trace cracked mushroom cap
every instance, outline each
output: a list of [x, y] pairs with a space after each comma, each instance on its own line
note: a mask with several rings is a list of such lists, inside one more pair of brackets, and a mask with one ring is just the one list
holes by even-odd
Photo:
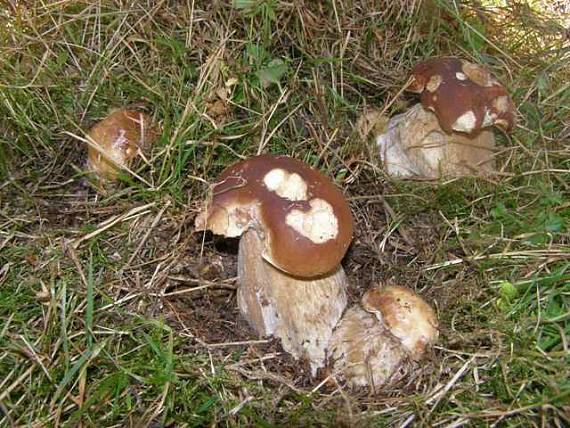
[[470, 134], [475, 134], [485, 127], [496, 126], [508, 131], [512, 129], [514, 122], [514, 105], [506, 90], [496, 78], [487, 70], [477, 65], [458, 58], [433, 58], [417, 64], [412, 71], [413, 80], [407, 90], [420, 93], [421, 104], [426, 108], [434, 111], [442, 128], [449, 133], [455, 131]]
[[95, 147], [90, 144], [88, 148], [88, 168], [101, 178], [113, 181], [117, 176], [120, 168], [128, 167], [139, 152], [139, 148], [143, 150], [158, 137], [158, 130], [153, 125], [150, 117], [146, 113], [128, 110], [117, 110], [92, 127], [88, 135], [91, 141], [99, 147]]
[[366, 292], [362, 299], [362, 306], [368, 312], [375, 314], [380, 321], [388, 328], [391, 334], [398, 338], [413, 360], [419, 360], [427, 347], [435, 342], [439, 334], [437, 319], [433, 310], [421, 297], [408, 288], [397, 286], [389, 286], [381, 288], [375, 288]]
[[340, 190], [324, 175], [300, 161], [286, 156], [261, 155], [234, 164], [223, 171], [213, 188], [211, 199], [206, 210], [197, 217], [195, 223], [197, 230], [210, 229], [213, 233], [229, 237], [237, 237], [250, 228], [256, 228], [264, 238], [265, 250], [263, 257], [274, 266], [291, 275], [304, 278], [321, 276], [332, 272], [338, 267], [352, 239], [353, 224], [351, 212], [347, 202]]

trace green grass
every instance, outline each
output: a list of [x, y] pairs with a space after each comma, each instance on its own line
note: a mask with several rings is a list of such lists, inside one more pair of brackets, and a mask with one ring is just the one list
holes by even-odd
[[[282, 2], [276, 1], [164, 2], [150, 8], [144, 1], [121, 6], [119, 2], [23, 2], [0, 10], [0, 426], [392, 426], [413, 422], [419, 426], [499, 425], [504, 426], [562, 426], [567, 423], [570, 397], [570, 203], [570, 47], [559, 19], [546, 15], [539, 2], [457, 7], [453, 1], [365, 1]], [[206, 241], [193, 232], [192, 221], [218, 172], [241, 156], [255, 155], [261, 147], [264, 152], [293, 155], [334, 177], [351, 198], [357, 224], [355, 241], [346, 261], [355, 297], [378, 281], [399, 282], [418, 289], [438, 310], [442, 340], [411, 381], [388, 386], [374, 397], [328, 384], [317, 390], [297, 363], [288, 360], [275, 344], [223, 345], [228, 342], [255, 340], [238, 316], [233, 287], [235, 256], [222, 240]], [[464, 179], [438, 183], [403, 182], [387, 178], [375, 162], [374, 148], [358, 137], [355, 121], [366, 108], [387, 108], [394, 115], [413, 103], [413, 96], [401, 95], [392, 103], [414, 63], [431, 55], [459, 55], [489, 67], [508, 87], [519, 110], [518, 126], [510, 137], [499, 135], [501, 175], [492, 181]], [[124, 106], [145, 109], [164, 129], [146, 163], [135, 170], [145, 181], [124, 174], [115, 194], [97, 197], [82, 186], [85, 146], [69, 134], [81, 135], [112, 109]], [[101, 232], [75, 246], [76, 240], [92, 232]]]

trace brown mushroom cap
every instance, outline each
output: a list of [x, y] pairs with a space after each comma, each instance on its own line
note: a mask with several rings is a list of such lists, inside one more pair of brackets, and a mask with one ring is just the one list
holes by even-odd
[[506, 90], [490, 72], [480, 66], [458, 58], [433, 58], [416, 65], [412, 72], [413, 81], [407, 89], [421, 94], [421, 102], [424, 107], [435, 112], [442, 128], [449, 133], [455, 131], [473, 135], [486, 127], [497, 126], [507, 131], [511, 130], [514, 124], [514, 105]]
[[402, 344], [410, 353], [411, 358], [415, 360], [420, 359], [426, 347], [433, 343], [438, 338], [438, 325], [436, 316], [432, 308], [418, 295], [408, 288], [397, 286], [390, 286], [381, 288], [375, 288], [366, 292], [362, 299], [362, 305], [365, 310], [375, 314], [386, 326], [392, 334], [400, 340]]
[[208, 229], [218, 234], [230, 237], [239, 236], [251, 226], [263, 232], [266, 250], [262, 256], [270, 263], [282, 271], [298, 277], [316, 277], [330, 273], [338, 267], [352, 239], [353, 222], [350, 208], [342, 193], [327, 177], [302, 162], [286, 156], [261, 155], [234, 164], [223, 171], [213, 188], [211, 200], [206, 210], [196, 218], [196, 229], [201, 230]]
[[89, 145], [88, 150], [88, 160], [89, 168], [104, 179], [112, 180], [116, 178], [120, 167], [128, 167], [132, 160], [137, 156], [139, 149], [144, 149], [158, 137], [158, 131], [153, 125], [150, 117], [145, 113], [127, 110], [117, 110], [92, 127], [89, 133], [89, 137], [97, 147]]

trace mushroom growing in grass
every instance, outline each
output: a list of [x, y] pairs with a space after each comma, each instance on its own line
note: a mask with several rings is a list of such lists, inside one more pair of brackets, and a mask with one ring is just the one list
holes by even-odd
[[392, 117], [385, 129], [376, 139], [385, 169], [388, 175], [406, 178], [431, 179], [476, 175], [488, 175], [494, 172], [495, 139], [491, 127], [496, 126], [507, 132], [512, 129], [514, 122], [514, 105], [506, 90], [490, 72], [478, 65], [456, 58], [435, 58], [419, 63], [414, 67], [408, 90], [420, 94], [421, 102], [402, 114]]
[[274, 336], [280, 339], [284, 349], [296, 358], [308, 358], [313, 375], [325, 364], [326, 353], [332, 333], [346, 306], [346, 277], [340, 263], [352, 239], [353, 221], [348, 204], [340, 190], [324, 175], [300, 161], [284, 156], [261, 155], [236, 163], [223, 171], [213, 189], [211, 199], [205, 210], [195, 220], [197, 230], [210, 230], [214, 233], [228, 237], [241, 237], [238, 256], [238, 305], [242, 315], [260, 336]]
[[431, 307], [419, 296], [408, 288], [397, 286], [391, 286], [382, 288], [373, 288], [365, 293], [360, 304], [352, 307], [346, 312], [334, 332], [331, 342], [331, 357], [333, 368], [333, 374], [345, 379], [350, 386], [357, 387], [369, 386], [374, 389], [406, 373], [425, 353], [426, 349], [434, 343], [438, 336], [437, 318]]
[[88, 151], [87, 170], [94, 174], [100, 185], [116, 180], [121, 170], [130, 168], [137, 156], [144, 156], [143, 152], [155, 141], [158, 136], [157, 128], [152, 124], [151, 119], [147, 114], [141, 112], [126, 110], [117, 110], [92, 127], [88, 135]]

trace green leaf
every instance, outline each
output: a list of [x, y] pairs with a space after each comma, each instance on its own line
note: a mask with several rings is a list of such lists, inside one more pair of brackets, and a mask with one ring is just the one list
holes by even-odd
[[108, 340], [98, 343], [94, 348], [86, 350], [77, 360], [71, 368], [67, 370], [63, 378], [60, 382], [55, 393], [52, 398], [52, 405], [57, 402], [57, 401], [69, 383], [76, 380], [76, 375], [84, 368], [89, 364], [91, 360], [95, 359], [107, 344]]
[[288, 70], [288, 66], [283, 60], [279, 59], [275, 59], [270, 61], [267, 66], [263, 68], [256, 72], [256, 74], [260, 81], [263, 87], [267, 87], [272, 84], [276, 84], [279, 85], [282, 77], [285, 75]]
[[510, 303], [517, 297], [518, 293], [518, 291], [516, 287], [511, 282], [507, 281], [502, 281], [500, 284], [500, 289], [501, 299], [506, 302]]
[[539, 92], [541, 96], [548, 96], [546, 95], [552, 92], [549, 88], [550, 84], [549, 83], [548, 77], [545, 73], [541, 73], [538, 77], [536, 81], [536, 85]]
[[266, 49], [261, 45], [253, 43], [248, 43], [245, 49], [246, 59], [248, 63], [255, 66], [255, 68], [258, 68], [270, 58], [270, 56]]
[[501, 311], [506, 313], [510, 311], [513, 303], [518, 294], [518, 291], [515, 285], [508, 281], [503, 281], [499, 284], [500, 290], [499, 292], [501, 297], [498, 298], [496, 304]]
[[86, 318], [85, 327], [86, 331], [87, 345], [88, 350], [92, 350], [93, 343], [94, 339], [93, 334], [94, 296], [94, 290], [93, 267], [93, 258], [91, 253], [89, 259], [88, 271], [87, 286], [87, 295]]
[[477, 19], [478, 20], [471, 20], [468, 24], [464, 26], [464, 39], [467, 44], [471, 46], [474, 50], [479, 52], [484, 51], [487, 46], [486, 33], [486, 28], [484, 23]]
[[257, 2], [257, 0], [233, 0], [233, 6], [235, 9], [242, 10], [249, 10], [253, 9]]
[[502, 202], [498, 202], [494, 208], [492, 208], [490, 212], [492, 217], [495, 219], [501, 219], [507, 216], [507, 211], [505, 206]]
[[565, 227], [565, 222], [563, 218], [557, 214], [553, 212], [545, 212], [540, 215], [538, 219], [540, 226], [544, 231], [553, 233], [562, 232]]

